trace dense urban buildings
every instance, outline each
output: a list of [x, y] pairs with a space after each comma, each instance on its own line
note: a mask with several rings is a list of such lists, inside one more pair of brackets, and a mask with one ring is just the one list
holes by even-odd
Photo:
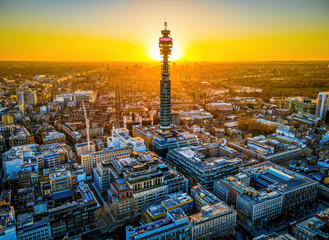
[[213, 239], [290, 239], [329, 239], [329, 136], [328, 115], [329, 61], [303, 62], [249, 62], [237, 63], [174, 61], [176, 44], [166, 23], [157, 42], [162, 62], [0, 62], [0, 149], [1, 153], [0, 190], [0, 239], [113, 239], [117, 240], [182, 239], [186, 240]]

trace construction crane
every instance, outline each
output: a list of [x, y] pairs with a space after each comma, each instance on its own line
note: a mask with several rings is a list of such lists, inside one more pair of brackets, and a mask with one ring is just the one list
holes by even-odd
[[85, 107], [84, 101], [82, 101], [83, 105], [84, 114], [86, 123], [87, 139], [88, 147], [88, 154], [90, 151], [90, 142], [89, 129], [90, 125], [89, 127], [89, 118], [88, 120], [87, 115]]

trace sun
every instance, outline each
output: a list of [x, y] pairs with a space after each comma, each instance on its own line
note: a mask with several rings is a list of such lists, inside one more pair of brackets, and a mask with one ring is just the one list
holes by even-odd
[[[152, 47], [147, 55], [148, 55], [148, 57], [152, 59], [157, 61], [161, 61], [162, 59], [157, 41]], [[175, 42], [173, 45], [172, 52], [169, 58], [170, 61], [174, 61], [178, 60], [182, 58], [182, 54], [179, 47]]]

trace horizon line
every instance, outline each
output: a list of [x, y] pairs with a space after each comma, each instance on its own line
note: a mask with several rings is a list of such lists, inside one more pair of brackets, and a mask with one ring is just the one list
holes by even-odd
[[[59, 63], [110, 63], [108, 62], [117, 63], [157, 63], [155, 62], [161, 63], [161, 61], [154, 60], [152, 61], [148, 60], [144, 61], [133, 61], [129, 60], [125, 61], [109, 60], [108, 61], [104, 60], [89, 60], [91, 61], [85, 60], [80, 61], [78, 60], [0, 60], [0, 62], [47, 62], [52, 63], [50, 62]], [[226, 60], [216, 61], [210, 61], [206, 60], [202, 61], [203, 60], [195, 61], [191, 61], [177, 60], [171, 61], [169, 62], [188, 63], [247, 63], [268, 62], [329, 62], [329, 57], [328, 59], [310, 60], [248, 60], [250, 61], [244, 60], [230, 60], [224, 61]]]

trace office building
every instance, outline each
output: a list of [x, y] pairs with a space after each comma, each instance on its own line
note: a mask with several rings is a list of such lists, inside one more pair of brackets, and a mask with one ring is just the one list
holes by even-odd
[[57, 196], [58, 200], [57, 201], [61, 198], [66, 198], [65, 203], [49, 207], [49, 212], [52, 234], [52, 238], [55, 240], [62, 240], [64, 236], [71, 237], [90, 230], [96, 228], [96, 223], [95, 212], [100, 206], [99, 202], [87, 185], [82, 184], [77, 187], [75, 197], [68, 199], [64, 191]]
[[27, 144], [31, 144], [35, 142], [34, 136], [23, 126], [17, 125], [10, 125], [8, 126], [10, 133], [9, 137], [8, 135], [9, 148], [14, 146], [18, 146]]
[[162, 201], [158, 204], [152, 204], [146, 208], [142, 210], [141, 215], [141, 217], [145, 223], [148, 223], [153, 222], [162, 218], [166, 217], [168, 211], [171, 210], [178, 208], [181, 208], [186, 214], [190, 213], [193, 209], [193, 199], [186, 193], [177, 193], [169, 195], [168, 194], [168, 198]]
[[309, 99], [302, 97], [288, 97], [287, 99], [286, 97], [284, 104], [284, 108], [293, 110], [295, 113], [300, 112], [312, 114], [315, 114], [316, 108], [316, 101], [312, 100], [314, 99]]
[[83, 169], [86, 174], [91, 174], [92, 170], [96, 167], [96, 165], [98, 162], [110, 160], [116, 157], [128, 157], [132, 153], [132, 149], [130, 148], [124, 148], [122, 149], [108, 149], [91, 153], [83, 154], [81, 156], [81, 164]]
[[248, 188], [245, 192], [237, 196], [236, 209], [238, 216], [239, 220], [244, 223], [249, 227], [254, 227], [258, 225], [261, 225], [281, 215], [283, 199], [283, 196], [276, 191], [270, 190], [257, 190]]
[[300, 157], [302, 153], [302, 149], [298, 147], [293, 145], [283, 144], [276, 140], [267, 138], [263, 136], [257, 136], [259, 137], [250, 138], [238, 141], [232, 142], [228, 142], [227, 145], [241, 153], [245, 154], [250, 157], [256, 159], [260, 161], [270, 161], [275, 163], [279, 163], [283, 162]]
[[297, 239], [293, 237], [293, 236], [286, 232], [283, 232], [279, 233], [275, 232], [267, 235], [265, 234], [255, 237], [254, 240], [295, 240]]
[[[86, 154], [88, 154], [89, 153], [88, 146], [88, 142], [83, 142], [85, 143], [79, 143], [75, 144], [75, 149], [78, 157], [81, 157], [81, 155]], [[95, 146], [94, 142], [90, 141], [90, 152], [95, 152]]]
[[205, 239], [219, 239], [225, 236], [234, 235], [235, 231], [236, 223], [236, 211], [223, 202], [219, 202], [212, 205], [207, 205], [202, 207], [201, 211], [188, 217], [191, 225], [191, 235], [192, 239], [204, 240]]
[[120, 178], [112, 182], [110, 186], [110, 189], [107, 190], [108, 201], [111, 207], [111, 213], [115, 221], [126, 220], [130, 219], [130, 218], [134, 217], [137, 211], [136, 208], [137, 208], [134, 196], [133, 195], [133, 190], [128, 183], [124, 178]]
[[269, 188], [279, 193], [283, 198], [282, 209], [282, 213], [298, 210], [305, 206], [307, 204], [314, 202], [317, 197], [319, 183], [316, 181], [295, 172], [289, 170], [270, 162], [265, 162], [247, 167], [241, 168], [240, 172], [249, 176], [253, 181], [253, 186], [257, 189], [265, 189]]
[[292, 235], [298, 240], [303, 240], [307, 239], [312, 240], [319, 240], [317, 239], [327, 240], [329, 239], [329, 235], [328, 230], [326, 226], [326, 223], [320, 219], [316, 217], [312, 217], [308, 219], [297, 224], [293, 226], [292, 231]]
[[116, 182], [119, 187], [120, 185], [118, 179], [128, 185], [129, 189], [133, 191], [133, 197], [135, 201], [136, 214], [140, 214], [141, 209], [142, 209], [150, 204], [164, 200], [169, 193], [183, 192], [187, 190], [188, 183], [187, 179], [177, 172], [171, 169], [165, 164], [160, 159], [157, 155], [151, 152], [137, 153], [135, 152], [129, 157], [114, 158], [111, 162], [111, 167], [110, 171], [111, 183]]
[[21, 88], [23, 89], [18, 89], [17, 94], [17, 104], [20, 105], [20, 104], [25, 105], [36, 105], [37, 103], [37, 99], [36, 92], [28, 88]]
[[206, 110], [211, 112], [213, 113], [218, 112], [231, 111], [235, 108], [234, 107], [233, 105], [229, 103], [219, 102], [214, 102], [212, 103], [208, 103], [206, 106]]
[[121, 148], [132, 147], [133, 151], [136, 152], [145, 152], [146, 150], [146, 146], [143, 139], [139, 137], [130, 137], [129, 134], [129, 130], [125, 128], [120, 128], [118, 129], [112, 130], [112, 137], [107, 138], [107, 142], [108, 148], [112, 148], [117, 149]]
[[317, 127], [321, 121], [321, 118], [319, 116], [312, 114], [300, 112], [296, 113], [294, 113], [286, 118], [296, 121], [301, 123], [310, 125], [311, 126]]
[[215, 196], [215, 195], [208, 191], [198, 185], [195, 186], [191, 188], [191, 196], [193, 199], [194, 204], [195, 208], [199, 211], [201, 211], [202, 207], [209, 205], [213, 205], [217, 203], [221, 202], [220, 199]]
[[45, 217], [40, 220], [36, 221], [34, 219], [33, 213], [29, 213], [27, 212], [25, 213], [19, 214], [17, 218], [16, 228], [17, 228], [16, 234], [17, 236], [17, 240], [28, 240], [32, 239], [39, 240], [51, 240], [52, 238], [50, 221], [49, 217]]
[[167, 217], [138, 227], [126, 226], [126, 240], [146, 240], [167, 239], [175, 239], [188, 240], [192, 239], [191, 236], [191, 228], [187, 217], [183, 211], [179, 208], [167, 211]]
[[237, 196], [245, 192], [245, 190], [249, 188], [250, 182], [250, 178], [247, 174], [238, 173], [238, 174], [223, 178], [214, 182], [214, 186], [213, 191], [216, 196], [230, 205], [236, 206]]
[[71, 174], [71, 171], [68, 171], [64, 169], [62, 169], [50, 174], [49, 175], [49, 179], [52, 193], [60, 191], [62, 191], [70, 189], [74, 189], [74, 185], [75, 185], [77, 181], [77, 177]]
[[[15, 216], [15, 211], [13, 207], [8, 203], [7, 206], [1, 206], [0, 213], [0, 218], [1, 216], [0, 223], [1, 226], [0, 231], [0, 240], [6, 240], [10, 239], [11, 240], [15, 240], [17, 239], [16, 235]], [[0, 200], [3, 201], [3, 199]]]
[[89, 91], [75, 91], [74, 94], [76, 100], [83, 100], [88, 101], [92, 103], [96, 101], [97, 95], [97, 93], [96, 92], [92, 90], [87, 90]]
[[38, 167], [36, 153], [38, 145], [39, 144], [27, 144], [29, 145], [17, 146], [13, 147], [8, 151], [2, 154], [2, 161], [4, 172], [5, 175], [9, 175], [13, 173], [17, 173], [21, 171], [28, 171], [33, 172], [38, 171]]
[[242, 164], [242, 160], [237, 158], [231, 159], [225, 156], [221, 156], [218, 144], [206, 144], [202, 146], [192, 147], [177, 148], [171, 151], [167, 154], [166, 161], [176, 167], [178, 171], [182, 172], [186, 176], [192, 179], [203, 186], [205, 188], [212, 191], [213, 185], [213, 181], [220, 178], [237, 173], [239, 168]]
[[97, 163], [95, 168], [93, 170], [93, 174], [95, 186], [100, 193], [102, 194], [107, 191], [106, 190], [110, 188], [110, 174], [111, 168], [110, 161], [104, 161], [104, 160]]
[[329, 120], [329, 116], [328, 112], [329, 108], [329, 92], [319, 92], [317, 102], [316, 110], [315, 114], [320, 117], [323, 121], [327, 123]]
[[51, 131], [42, 134], [42, 138], [43, 144], [58, 143], [64, 143], [66, 142], [66, 138], [65, 134], [55, 131]]

